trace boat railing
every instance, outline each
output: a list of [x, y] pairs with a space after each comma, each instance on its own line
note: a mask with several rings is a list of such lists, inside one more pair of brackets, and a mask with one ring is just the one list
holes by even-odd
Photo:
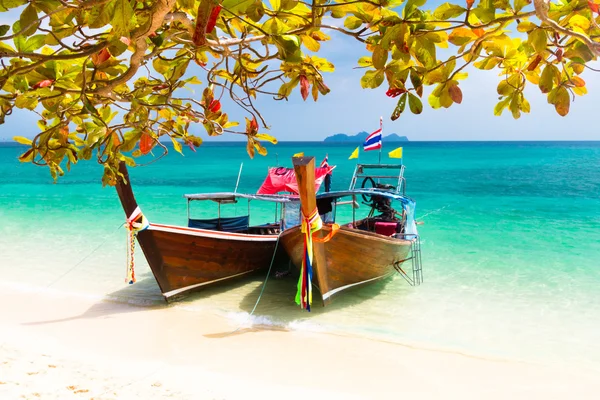
[[[399, 274], [412, 286], [417, 286], [423, 283], [422, 263], [421, 252], [421, 244], [420, 235], [399, 233], [394, 237], [410, 240], [411, 244], [410, 256], [408, 258], [399, 261], [394, 264], [394, 267]], [[411, 271], [406, 271], [401, 267], [405, 262], [411, 260]]]
[[[351, 181], [349, 190], [354, 190], [359, 180], [363, 180], [369, 178], [380, 183], [381, 180], [387, 180], [395, 182], [394, 192], [405, 195], [406, 191], [406, 181], [404, 177], [404, 172], [405, 166], [401, 164], [357, 164]], [[386, 173], [386, 170], [397, 170], [397, 173]], [[366, 170], [375, 170], [371, 172]]]

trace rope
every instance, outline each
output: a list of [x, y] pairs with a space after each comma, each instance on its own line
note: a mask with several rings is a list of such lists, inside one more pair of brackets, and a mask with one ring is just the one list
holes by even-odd
[[[261, 299], [263, 294], [273, 266], [277, 252], [279, 242], [280, 238], [282, 232], [280, 232], [277, 238], [275, 247], [269, 267], [266, 277], [261, 289], [260, 293], [254, 306], [250, 313], [248, 315], [245, 322], [247, 322], [254, 313]], [[237, 328], [226, 335], [227, 336], [231, 335], [235, 333], [241, 329], [243, 324], [240, 324]]]
[[428, 213], [427, 213], [419, 218], [419, 220], [421, 220], [430, 215], [437, 213], [446, 208], [452, 205], [453, 204], [448, 204], [438, 209], [432, 211]]
[[[72, 267], [52, 282], [48, 285], [45, 287], [48, 288], [52, 286], [61, 280], [67, 275], [73, 271], [74, 269], [80, 265], [104, 245], [110, 238], [110, 236], [106, 239], [99, 245], [94, 249], [93, 248], [92, 252], [87, 255]], [[125, 223], [121, 223], [114, 232], [115, 232], [119, 229], [125, 225]]]

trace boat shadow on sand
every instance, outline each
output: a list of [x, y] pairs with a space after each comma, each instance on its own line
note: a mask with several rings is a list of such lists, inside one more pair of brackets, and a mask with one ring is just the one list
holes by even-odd
[[[253, 312], [253, 316], [242, 323], [244, 327], [231, 332], [207, 334], [206, 337], [217, 338], [250, 332], [280, 330], [285, 331], [290, 323], [298, 321], [308, 321], [324, 313], [331, 313], [351, 307], [355, 307], [378, 296], [392, 283], [390, 278], [375, 282], [368, 285], [349, 289], [339, 296], [326, 308], [322, 306], [320, 294], [316, 290], [313, 294], [313, 304], [310, 314], [295, 304], [297, 275], [291, 274], [282, 278], [276, 278], [274, 272], [268, 279], [264, 290], [265, 272], [258, 272], [251, 275], [210, 286], [174, 299], [166, 303], [155, 280], [151, 275], [143, 277], [133, 285], [126, 285], [115, 291], [108, 293], [84, 312], [68, 317], [23, 323], [23, 325], [38, 325], [58, 323], [81, 319], [94, 319], [119, 314], [134, 313], [180, 306], [205, 307], [210, 308], [223, 300], [232, 307], [228, 310], [226, 306], [220, 309], [227, 313], [242, 312], [247, 315]], [[254, 286], [250, 291], [244, 290], [247, 285]]]

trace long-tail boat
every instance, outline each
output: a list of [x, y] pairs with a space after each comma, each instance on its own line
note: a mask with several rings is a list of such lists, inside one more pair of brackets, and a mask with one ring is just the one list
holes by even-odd
[[[279, 168], [271, 169], [260, 194], [220, 193], [191, 194], [185, 195], [188, 205], [188, 226], [165, 225], [147, 221], [140, 209], [134, 196], [128, 171], [124, 163], [120, 163], [120, 172], [124, 177], [117, 182], [116, 189], [127, 218], [127, 225], [130, 231], [130, 256], [133, 256], [134, 236], [139, 244], [162, 293], [166, 300], [175, 296], [211, 284], [245, 275], [257, 270], [268, 268], [273, 259], [277, 246], [279, 235], [284, 227], [286, 211], [285, 204], [293, 201], [291, 196], [263, 194], [278, 188], [278, 184], [287, 184], [286, 188], [290, 191], [294, 189], [295, 181], [293, 171]], [[270, 223], [259, 225], [250, 225], [250, 200], [273, 203], [275, 210], [273, 219]], [[216, 218], [206, 219], [190, 219], [190, 205], [191, 201], [211, 201], [217, 203], [219, 212]], [[228, 217], [221, 217], [221, 205], [235, 203], [241, 200], [248, 200], [248, 213], [240, 216]], [[319, 179], [313, 181], [313, 190], [319, 186], [326, 174], [331, 173], [332, 166], [319, 171]], [[128, 283], [136, 282], [132, 262], [129, 266]]]
[[[349, 191], [335, 191], [316, 195], [311, 183], [314, 173], [314, 157], [293, 158], [299, 191], [303, 224], [284, 231], [280, 239], [293, 264], [301, 270], [301, 285], [307, 292], [306, 282], [314, 284], [320, 292], [324, 306], [330, 302], [333, 296], [346, 289], [389, 277], [398, 272], [413, 285], [421, 282], [422, 278], [420, 262], [420, 243], [414, 218], [415, 202], [404, 195], [405, 182], [403, 177], [404, 165], [359, 164], [356, 168]], [[344, 205], [352, 205], [352, 221], [344, 225], [335, 224], [337, 208]], [[312, 245], [306, 245], [307, 237], [304, 231], [310, 230], [317, 214], [324, 222], [321, 228], [313, 226], [316, 232], [312, 233]], [[357, 199], [371, 209], [367, 217], [357, 220], [355, 210], [359, 205]], [[381, 170], [398, 169], [400, 173], [395, 175], [369, 174], [364, 173], [368, 168]], [[396, 186], [379, 183], [384, 177], [397, 179]], [[310, 301], [304, 291], [298, 295], [303, 306]], [[412, 271], [405, 271], [401, 265], [411, 259]], [[401, 204], [400, 212], [392, 207], [394, 202]], [[360, 177], [364, 180], [361, 188], [355, 187]], [[349, 197], [351, 201], [342, 201]]]

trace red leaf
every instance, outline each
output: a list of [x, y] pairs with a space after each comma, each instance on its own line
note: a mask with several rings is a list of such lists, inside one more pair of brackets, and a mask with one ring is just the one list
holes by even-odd
[[561, 62], [563, 57], [563, 51], [562, 49], [558, 49], [556, 53], [556, 57], [558, 62]]
[[474, 28], [476, 29], [472, 29], [473, 33], [477, 35], [478, 37], [482, 37], [485, 32], [484, 29], [480, 28]]
[[309, 94], [310, 83], [305, 75], [300, 75], [299, 79], [300, 79], [301, 92], [302, 98], [306, 101], [307, 98]]
[[456, 85], [455, 85], [448, 87], [448, 91], [451, 98], [455, 103], [460, 104], [462, 101], [462, 92], [460, 88]]
[[220, 111], [221, 109], [221, 105], [219, 100], [213, 99], [209, 106], [209, 110], [214, 113], [216, 113]]
[[155, 91], [161, 90], [165, 89], [169, 87], [169, 85], [165, 83], [161, 84], [159, 84], [154, 86], [153, 89]]
[[54, 80], [43, 80], [33, 85], [32, 89], [44, 88], [50, 86], [54, 83]]
[[194, 152], [197, 152], [192, 142], [191, 141], [187, 141], [186, 143], [190, 149]]
[[210, 33], [213, 31], [221, 9], [223, 7], [220, 5], [216, 5], [212, 10], [206, 26], [206, 33]]
[[467, 9], [471, 9], [472, 5], [473, 7], [474, 1], [474, 0], [466, 0]]
[[253, 132], [257, 132], [258, 130], [258, 125], [257, 121], [255, 117], [253, 117], [253, 118], [250, 125], [251, 129]]
[[147, 154], [151, 151], [155, 144], [154, 140], [150, 134], [146, 132], [144, 132], [141, 137], [139, 146], [142, 153], [142, 154], [146, 155]]
[[105, 48], [96, 53], [91, 56], [93, 64], [97, 66], [101, 64], [107, 60], [111, 57], [109, 50]]
[[594, 12], [598, 14], [600, 14], [600, 9], [599, 5], [590, 0], [588, 0], [588, 5], [590, 9]]
[[389, 97], [394, 98], [406, 92], [406, 89], [400, 88], [389, 88], [386, 94]]
[[527, 70], [530, 71], [534, 71], [542, 60], [542, 57], [539, 55], [537, 55], [535, 59], [528, 65]]
[[581, 78], [577, 76], [573, 76], [571, 79], [571, 81], [574, 85], [576, 87], [584, 87], [585, 85], [585, 81]]

